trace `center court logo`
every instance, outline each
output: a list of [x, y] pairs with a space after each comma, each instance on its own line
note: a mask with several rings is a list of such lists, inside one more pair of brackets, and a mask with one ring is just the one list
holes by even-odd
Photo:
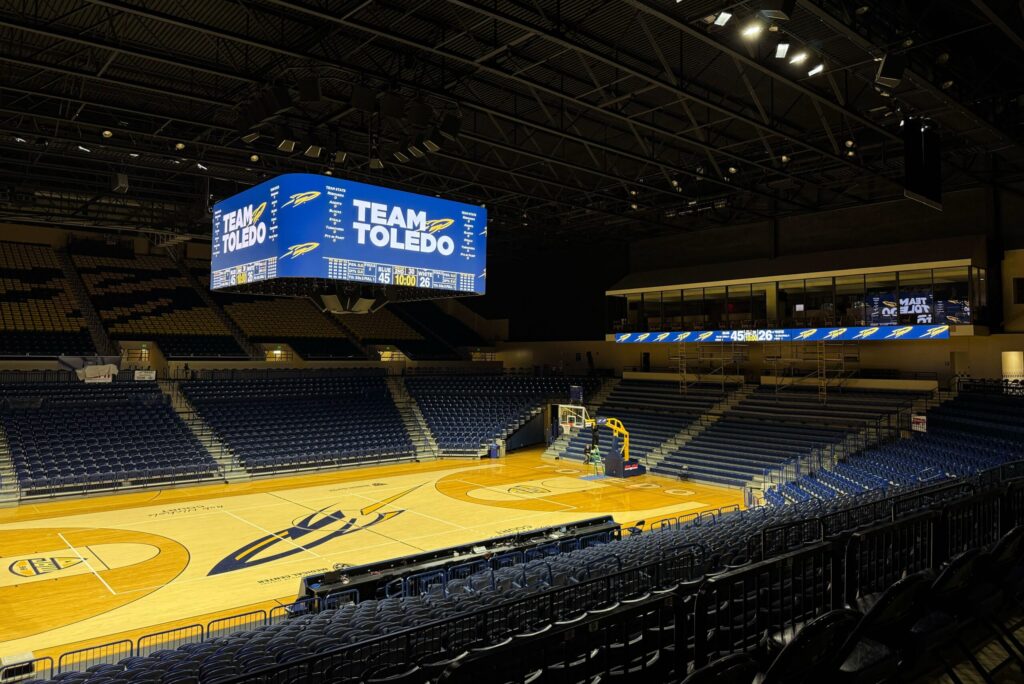
[[422, 485], [416, 486], [360, 509], [358, 515], [347, 515], [340, 509], [327, 513], [333, 506], [327, 506], [293, 522], [292, 526], [256, 539], [226, 556], [211, 569], [207, 576], [216, 575], [254, 567], [293, 556], [337, 538], [376, 526], [401, 514], [404, 510], [381, 512], [382, 508], [407, 495]]

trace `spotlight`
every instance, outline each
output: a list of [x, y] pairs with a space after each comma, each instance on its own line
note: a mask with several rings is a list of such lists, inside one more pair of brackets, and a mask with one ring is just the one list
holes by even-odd
[[850, 158], [852, 158], [856, 156], [856, 151], [853, 149], [848, 149], [846, 152], [846, 156]]
[[108, 129], [104, 129], [101, 134], [102, 138], [108, 139], [113, 137], [113, 133], [112, 131]]
[[83, 145], [79, 144], [78, 143], [77, 148], [77, 149], [83, 152], [90, 153], [91, 149]]
[[713, 23], [717, 26], [721, 27], [726, 25], [732, 17], [733, 15], [726, 11], [721, 11], [715, 19]]
[[906, 38], [906, 39], [902, 41], [901, 45], [905, 48], [909, 48], [913, 46], [914, 44], [914, 39], [912, 38]]
[[129, 157], [133, 158], [137, 158], [140, 156], [139, 153], [135, 152], [131, 152], [130, 154], [129, 152]]
[[347, 157], [347, 152], [343, 150], [339, 150], [334, 153], [334, 164], [342, 164], [346, 161]]
[[260, 159], [259, 155], [255, 153], [254, 153], [249, 156], [249, 160], [254, 163], [259, 161]]
[[440, 151], [441, 147], [439, 143], [438, 131], [433, 127], [431, 127], [422, 138], [423, 147], [429, 152], [434, 153]]
[[856, 142], [852, 139], [846, 139], [844, 142], [845, 147], [851, 149], [855, 147], [856, 147]]
[[734, 166], [730, 166], [727, 170], [729, 174], [734, 175], [738, 173], [738, 169]]
[[375, 145], [372, 149], [369, 161], [369, 168], [373, 170], [380, 170], [384, 168], [384, 162], [380, 159], [378, 150]]
[[329, 176], [333, 176], [333, 169], [329, 168], [324, 171], [325, 175]]
[[791, 160], [790, 156], [786, 154], [782, 154], [784, 155], [781, 155], [780, 160], [783, 164], [788, 164]]
[[309, 143], [304, 152], [303, 153], [304, 156], [313, 159], [318, 159], [321, 155], [323, 151], [323, 147], [316, 143]]
[[196, 162], [196, 167], [201, 170], [208, 170], [208, 167], [207, 167], [200, 162]]
[[870, 11], [870, 7], [866, 5], [860, 5], [855, 10], [855, 15], [862, 16]]
[[824, 63], [820, 63], [808, 71], [808, 76], [811, 77], [821, 73], [824, 71], [825, 67]]
[[630, 196], [635, 197], [638, 195], [638, 191], [634, 189], [631, 189], [629, 192]]
[[949, 89], [954, 85], [954, 81], [951, 79], [945, 81], [941, 84], [941, 88], [944, 90], [948, 90]]
[[24, 137], [17, 136], [13, 138], [15, 142], [23, 144], [27, 143], [27, 141]]
[[245, 144], [251, 144], [260, 138], [260, 133], [257, 131], [250, 131], [242, 136], [241, 139]]
[[787, 55], [790, 47], [789, 43], [782, 42], [778, 44], [776, 50], [775, 55], [776, 59], [784, 59]]
[[400, 149], [402, 148], [398, 148], [393, 150], [392, 154], [395, 160], [402, 163], [406, 163], [410, 160], [408, 156]]
[[174, 146], [175, 150], [180, 151], [184, 150], [186, 146], [184, 142], [176, 142]]
[[633, 210], [637, 210], [638, 208], [638, 204], [634, 202], [630, 204], [630, 208]]
[[764, 29], [764, 25], [757, 21], [752, 22], [742, 29], [741, 34], [743, 37], [751, 40], [756, 38], [761, 34]]
[[807, 60], [809, 55], [806, 51], [800, 51], [795, 54], [790, 58], [789, 63], [793, 65], [797, 65], [801, 64]]
[[679, 187], [679, 182], [677, 179], [673, 178], [671, 182], [672, 187], [677, 188]]
[[423, 158], [425, 155], [421, 142], [422, 136], [417, 136], [408, 144], [407, 150], [412, 157], [419, 158]]

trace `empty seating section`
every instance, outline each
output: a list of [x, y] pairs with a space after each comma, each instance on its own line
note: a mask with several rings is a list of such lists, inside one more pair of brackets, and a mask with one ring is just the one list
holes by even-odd
[[386, 307], [373, 313], [337, 315], [337, 319], [362, 342], [370, 344], [378, 344], [408, 340], [422, 340], [423, 336], [413, 329]]
[[117, 382], [109, 384], [90, 384], [74, 382], [22, 383], [0, 385], [0, 415], [21, 489], [26, 494], [84, 490], [93, 488], [200, 479], [217, 475], [220, 468], [172, 408], [155, 383], [135, 382]]
[[345, 335], [343, 331], [314, 305], [308, 298], [274, 298], [225, 294], [214, 294], [215, 298], [248, 338], [255, 342], [286, 343], [300, 356], [306, 359], [329, 359], [364, 358], [363, 354]]
[[476, 347], [489, 345], [477, 333], [454, 317], [447, 314], [434, 303], [429, 301], [403, 303], [397, 306], [398, 311], [414, 324], [435, 335], [454, 347]]
[[[613, 390], [594, 416], [619, 418], [629, 433], [631, 457], [643, 460], [654, 450], [685, 428], [726, 396], [719, 387], [690, 387], [683, 393], [678, 382], [668, 382], [637, 380], [623, 380]], [[584, 448], [592, 442], [592, 428], [584, 427], [575, 430], [562, 457], [580, 460], [584, 459]], [[610, 431], [598, 427], [602, 452], [606, 454], [611, 436]]]
[[387, 307], [376, 312], [363, 314], [350, 314], [340, 315], [336, 318], [356, 337], [363, 343], [369, 345], [393, 345], [409, 358], [415, 360], [454, 360], [458, 356], [449, 348], [438, 341], [426, 338]]
[[786, 484], [777, 491], [772, 491], [768, 502], [776, 504], [813, 498], [825, 500], [869, 490], [910, 486], [968, 476], [1006, 462], [1024, 458], [1024, 397], [961, 394], [954, 399], [929, 410], [927, 426], [929, 432], [857, 453], [830, 469], [822, 470]]
[[0, 357], [79, 355], [96, 354], [84, 319], [68, 288], [65, 275], [52, 248], [44, 245], [0, 242]]
[[477, 376], [411, 376], [405, 381], [409, 392], [415, 399], [440, 449], [447, 452], [474, 453], [526, 419], [547, 400], [563, 402], [568, 400], [570, 384], [582, 384], [586, 395], [599, 384], [591, 378], [503, 376]]
[[[968, 505], [972, 522], [979, 511], [1001, 510], [983, 501], [1002, 496], [1015, 471], [996, 472], [990, 486], [972, 480], [957, 488], [917, 487], [896, 498], [875, 490], [823, 502], [811, 497], [785, 507], [717, 512], [683, 521], [671, 520], [644, 534], [548, 547], [542, 555], [518, 554], [441, 569], [429, 582], [406, 582], [397, 594], [354, 602], [348, 596], [273, 624], [102, 666], [73, 680], [77, 682], [124, 681], [135, 682], [216, 681], [241, 675], [247, 681], [458, 681], [516, 681], [541, 681], [537, 673], [551, 673], [551, 681], [598, 681], [596, 673], [619, 672], [635, 662], [639, 673], [623, 681], [681, 681], [695, 668], [729, 652], [774, 658], [773, 637], [784, 643], [814, 618], [843, 607], [850, 628], [875, 616], [871, 598], [884, 591], [898, 591], [901, 576], [910, 575], [924, 586], [920, 572], [939, 573], [944, 562], [957, 563], [959, 549], [940, 547], [929, 526], [913, 522], [923, 515], [952, 531], [958, 517], [944, 513]], [[967, 550], [992, 550], [1001, 574], [998, 581], [1019, 590], [1019, 541], [1022, 510], [1006, 510], [1004, 526], [997, 516], [959, 537]], [[827, 660], [832, 669], [816, 678], [775, 679], [780, 682], [847, 681], [834, 675], [857, 639], [840, 650], [838, 643], [811, 649], [804, 657]], [[944, 606], [920, 593], [910, 605], [915, 617], [898, 624], [907, 633], [914, 621]], [[895, 648], [874, 642], [873, 657], [896, 661]], [[872, 636], [892, 645], [896, 622]], [[876, 676], [849, 681], [880, 682]]]
[[167, 358], [245, 358], [230, 332], [214, 311], [208, 307], [173, 261], [166, 257], [150, 255], [122, 258], [75, 254], [73, 260], [95, 309], [113, 340], [154, 340]]
[[258, 472], [363, 464], [415, 457], [414, 449], [382, 375], [360, 374], [328, 375], [323, 374], [268, 380], [226, 380], [190, 381], [182, 384], [182, 389], [198, 412], [249, 472]]
[[743, 486], [770, 470], [780, 468], [793, 459], [842, 440], [851, 433], [874, 424], [881, 418], [901, 408], [908, 407], [921, 395], [910, 392], [877, 392], [850, 390], [829, 392], [826, 404], [821, 403], [815, 391], [791, 388], [776, 392], [772, 387], [761, 387], [688, 441], [672, 451], [653, 472], [731, 486]]

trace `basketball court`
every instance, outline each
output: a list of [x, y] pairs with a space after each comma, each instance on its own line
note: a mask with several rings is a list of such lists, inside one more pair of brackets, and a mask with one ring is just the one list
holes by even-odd
[[48, 655], [192, 624], [201, 624], [252, 610], [269, 610], [294, 600], [302, 576], [335, 568], [377, 561], [606, 514], [625, 524], [742, 504], [742, 492], [647, 475], [628, 479], [581, 479], [592, 471], [580, 463], [542, 459], [538, 449], [494, 461], [444, 461], [376, 467], [234, 484], [158, 490], [22, 506], [0, 511], [0, 603], [6, 611], [0, 625], [0, 652]]

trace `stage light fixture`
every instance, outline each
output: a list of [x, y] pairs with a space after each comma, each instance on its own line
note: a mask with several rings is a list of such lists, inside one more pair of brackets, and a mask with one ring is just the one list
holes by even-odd
[[949, 89], [954, 85], [954, 81], [952, 79], [948, 79], [941, 84], [941, 88], [944, 90], [948, 90]]
[[396, 148], [398, 149], [393, 150], [392, 154], [396, 161], [403, 163], [407, 163], [410, 159], [400, 148]]
[[776, 59], [784, 59], [787, 55], [790, 47], [790, 43], [782, 42], [777, 45], [775, 55]]
[[798, 65], [803, 63], [807, 60], [809, 56], [807, 51], [801, 51], [796, 53], [790, 58], [789, 63], [793, 65]]
[[730, 166], [727, 170], [730, 175], [736, 175], [738, 172], [738, 168], [734, 166]]
[[333, 169], [329, 168], [324, 171], [325, 175], [329, 176], [333, 176]]
[[175, 142], [174, 148], [175, 150], [180, 151], [184, 150], [186, 146], [184, 142]]
[[77, 149], [83, 152], [90, 153], [91, 149], [83, 145], [79, 144], [78, 143], [77, 148]]
[[303, 153], [304, 156], [313, 159], [319, 159], [323, 151], [323, 147], [316, 143], [309, 143]]
[[679, 182], [677, 179], [673, 178], [671, 182], [672, 187], [677, 188], [679, 187]]
[[260, 159], [259, 155], [255, 153], [254, 153], [249, 156], [249, 160], [254, 163], [259, 161]]
[[101, 132], [101, 136], [106, 139], [109, 139], [113, 137], [113, 133], [110, 129], [105, 129]]
[[733, 15], [726, 11], [721, 11], [715, 19], [713, 23], [717, 26], [721, 27], [726, 25], [732, 17]]
[[13, 138], [15, 142], [23, 144], [27, 143], [27, 141], [24, 137], [17, 136]]
[[630, 208], [633, 210], [637, 210], [638, 208], [638, 204], [634, 202], [630, 204]]
[[129, 155], [129, 157], [133, 158], [137, 158], [140, 156], [139, 153], [135, 152], [130, 152]]
[[846, 156], [850, 158], [852, 158], [856, 156], [856, 151], [853, 149], [848, 149], [846, 152]]
[[347, 151], [339, 150], [334, 153], [334, 164], [342, 164], [346, 161], [347, 157]]
[[241, 140], [247, 144], [251, 144], [260, 138], [260, 133], [257, 131], [251, 131], [241, 136]]
[[849, 149], [856, 147], [856, 143], [853, 139], [848, 138], [844, 142], [845, 147]]
[[783, 154], [782, 156], [781, 154], [780, 160], [783, 164], [787, 164], [791, 161], [791, 157], [787, 154]]
[[808, 76], [811, 77], [819, 74], [823, 72], [826, 66], [822, 63], [820, 63], [808, 71]]
[[373, 170], [382, 170], [384, 167], [384, 162], [380, 159], [379, 154], [376, 148], [373, 148], [370, 156], [369, 163], [369, 168]]
[[424, 148], [431, 153], [439, 152], [441, 148], [436, 128], [432, 127], [422, 136], [422, 143]]
[[407, 150], [412, 157], [419, 158], [425, 157], [425, 153], [421, 145], [421, 136], [417, 136], [407, 145]]
[[870, 7], [866, 5], [860, 5], [855, 10], [855, 15], [862, 16], [870, 11]]
[[201, 170], [207, 170], [209, 169], [205, 165], [200, 162], [196, 162], [196, 167]]
[[764, 31], [764, 24], [755, 21], [750, 23], [742, 29], [741, 34], [745, 39], [751, 40], [755, 39]]
[[291, 153], [295, 151], [298, 143], [294, 136], [289, 129], [283, 126], [279, 126], [276, 133], [276, 137], [278, 141], [276, 148], [279, 151], [287, 153]]

